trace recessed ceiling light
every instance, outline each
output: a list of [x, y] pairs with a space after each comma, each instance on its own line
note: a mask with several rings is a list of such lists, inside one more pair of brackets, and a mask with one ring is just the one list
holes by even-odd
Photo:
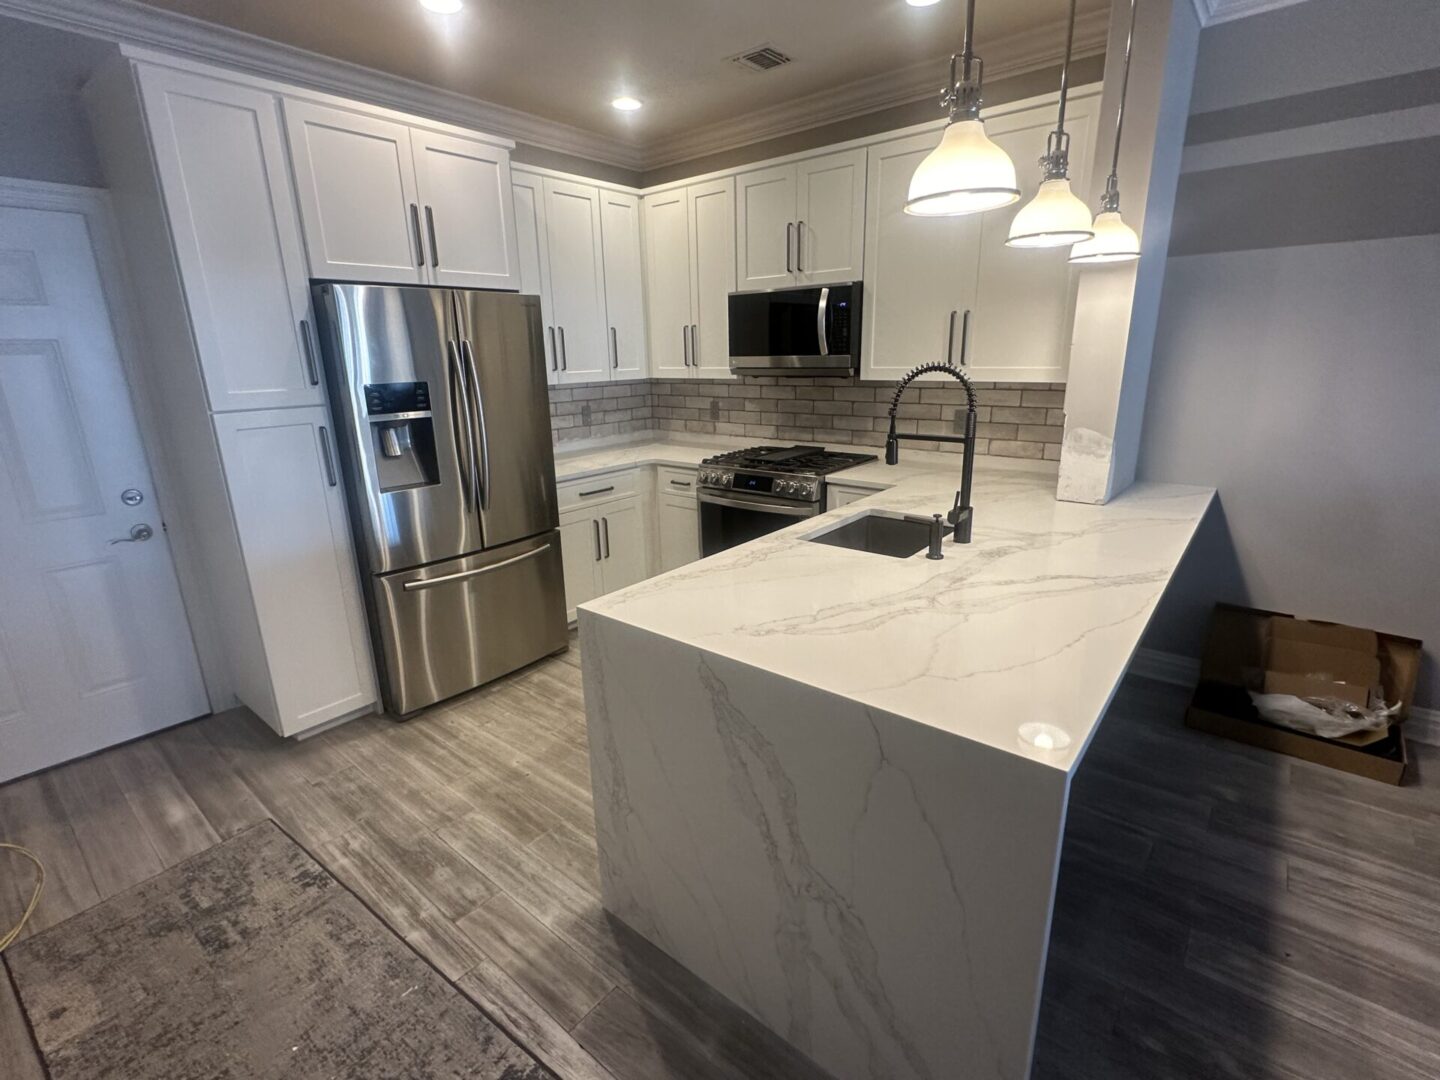
[[421, 6], [432, 12], [443, 14], [453, 14], [459, 12], [463, 7], [463, 0], [419, 0]]
[[910, 6], [921, 7], [932, 6], [940, 1], [938, 0], [907, 0], [907, 2]]
[[611, 105], [616, 109], [622, 111], [633, 111], [641, 109], [643, 104], [640, 100], [629, 96], [621, 96], [612, 100]]

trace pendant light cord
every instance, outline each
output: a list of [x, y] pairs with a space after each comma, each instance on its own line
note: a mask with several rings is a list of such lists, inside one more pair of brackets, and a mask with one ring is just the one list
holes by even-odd
[[1076, 10], [1076, 0], [1070, 0], [1066, 45], [1060, 80], [1060, 91], [1058, 115], [1056, 129], [1057, 135], [1063, 135], [1065, 119], [1069, 79], [1069, 70], [1071, 61]]
[[1136, 17], [1136, 0], [1130, 0], [1130, 16], [1125, 45], [1122, 74], [1121, 97], [1117, 111], [1116, 133], [1112, 155], [1112, 168], [1107, 181], [1102, 208], [1109, 210], [1118, 209], [1118, 164], [1120, 153], [1126, 99], [1128, 92], [1128, 80]]

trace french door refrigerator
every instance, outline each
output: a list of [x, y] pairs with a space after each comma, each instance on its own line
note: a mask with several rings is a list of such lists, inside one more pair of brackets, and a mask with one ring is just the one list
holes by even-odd
[[321, 282], [314, 287], [319, 336], [337, 426], [339, 446], [385, 708], [401, 718], [563, 649], [568, 641], [547, 389], [545, 384], [539, 298], [511, 293]]

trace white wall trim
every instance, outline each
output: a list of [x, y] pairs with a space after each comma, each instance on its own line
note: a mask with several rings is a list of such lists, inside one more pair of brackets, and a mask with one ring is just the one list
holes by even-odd
[[1193, 0], [1202, 27], [1224, 22], [1240, 19], [1300, 3], [1304, 0]]

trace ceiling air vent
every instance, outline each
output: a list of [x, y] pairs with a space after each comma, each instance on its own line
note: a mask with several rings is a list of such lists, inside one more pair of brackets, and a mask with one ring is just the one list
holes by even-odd
[[762, 72], [771, 70], [790, 63], [792, 58], [767, 44], [743, 52], [730, 58], [731, 62], [749, 70]]

